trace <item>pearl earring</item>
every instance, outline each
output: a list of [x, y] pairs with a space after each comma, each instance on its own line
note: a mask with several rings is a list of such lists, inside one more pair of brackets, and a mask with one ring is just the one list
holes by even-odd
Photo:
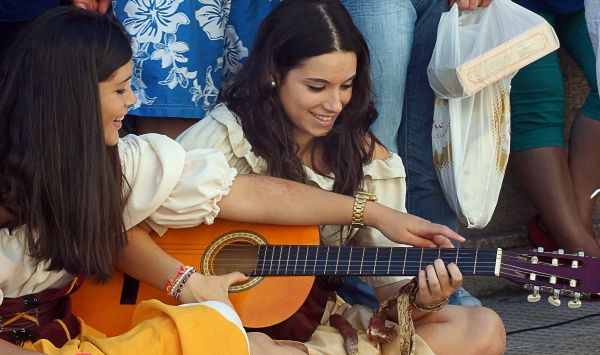
[[275, 88], [276, 87], [276, 83], [273, 79], [270, 84], [272, 88]]

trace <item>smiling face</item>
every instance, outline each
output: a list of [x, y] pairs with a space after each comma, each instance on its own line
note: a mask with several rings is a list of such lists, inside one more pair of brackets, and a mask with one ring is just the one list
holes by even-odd
[[132, 62], [130, 61], [114, 72], [106, 81], [100, 82], [99, 87], [100, 102], [105, 141], [106, 145], [111, 146], [117, 144], [119, 137], [118, 132], [122, 125], [122, 121], [130, 106], [136, 102], [136, 98], [130, 86], [130, 79], [132, 75]]
[[330, 132], [336, 120], [346, 104], [350, 101], [352, 94], [352, 86], [353, 80], [356, 75], [357, 61], [355, 52], [346, 52], [337, 51], [309, 58], [303, 61], [301, 65], [289, 71], [280, 84], [278, 90], [278, 94], [284, 109], [294, 126], [293, 131], [294, 142], [299, 145], [301, 150], [315, 137], [325, 136]]

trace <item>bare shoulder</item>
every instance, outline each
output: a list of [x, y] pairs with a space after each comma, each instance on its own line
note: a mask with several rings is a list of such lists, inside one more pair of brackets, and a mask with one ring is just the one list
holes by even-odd
[[390, 152], [382, 145], [378, 143], [377, 143], [375, 147], [375, 150], [373, 160], [385, 160], [389, 158]]
[[[375, 144], [375, 149], [373, 155], [372, 160], [385, 160], [389, 157], [390, 153], [382, 144], [378, 143]], [[372, 138], [369, 135], [365, 136], [365, 144], [368, 148], [371, 143]]]

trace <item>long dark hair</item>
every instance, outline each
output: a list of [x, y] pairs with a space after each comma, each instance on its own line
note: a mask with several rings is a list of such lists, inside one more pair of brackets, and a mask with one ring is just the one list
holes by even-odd
[[[354, 80], [352, 98], [336, 120], [332, 129], [325, 137], [316, 137], [310, 147], [313, 164], [317, 153], [330, 171], [318, 173], [325, 174], [330, 172], [335, 175], [333, 191], [351, 196], [360, 186], [363, 176], [362, 165], [369, 162], [372, 158], [377, 141], [368, 129], [378, 115], [371, 100], [371, 83], [369, 67], [370, 56], [365, 40], [353, 23], [350, 15], [338, 0], [285, 0], [262, 22], [252, 51], [246, 63], [231, 86], [222, 92], [218, 101], [225, 102], [230, 109], [239, 116], [244, 133], [256, 153], [265, 158], [268, 164], [268, 174], [301, 182], [305, 181], [305, 174], [298, 153], [298, 148], [292, 139], [293, 125], [285, 112], [281, 102], [270, 84], [271, 78], [281, 81], [291, 69], [298, 67], [305, 59], [337, 51], [355, 52], [357, 59], [357, 72]], [[365, 135], [370, 137], [370, 144], [365, 145]]]
[[72, 274], [84, 273], [100, 281], [106, 280], [119, 253], [126, 243], [122, 214], [125, 206], [124, 183], [117, 147], [107, 147], [104, 140], [98, 85], [131, 59], [132, 53], [129, 42], [117, 24], [106, 18], [73, 7], [57, 7], [42, 15], [23, 31], [8, 50], [0, 70], [0, 205], [13, 214], [11, 226], [25, 226], [26, 240], [29, 254], [39, 261], [49, 261], [47, 270], [56, 271], [64, 269]]

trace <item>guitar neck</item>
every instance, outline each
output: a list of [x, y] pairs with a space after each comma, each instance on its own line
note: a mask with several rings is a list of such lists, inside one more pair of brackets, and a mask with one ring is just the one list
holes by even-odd
[[335, 275], [344, 276], [348, 275], [363, 276], [413, 276], [437, 259], [441, 259], [446, 263], [454, 262], [464, 275], [484, 275], [491, 276], [499, 274], [502, 249], [452, 249], [397, 247], [324, 246], [290, 245], [261, 245], [258, 249], [258, 261], [257, 266], [250, 276], [308, 276]]

